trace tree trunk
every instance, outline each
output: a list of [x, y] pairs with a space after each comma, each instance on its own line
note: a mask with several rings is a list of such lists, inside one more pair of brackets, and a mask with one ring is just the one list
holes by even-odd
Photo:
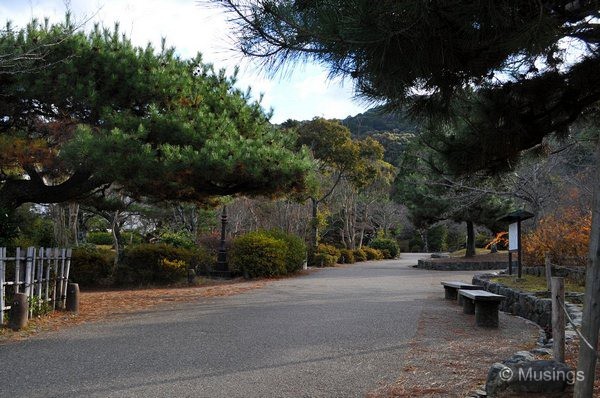
[[423, 244], [423, 252], [427, 253], [428, 251], [429, 253], [428, 237], [427, 228], [424, 228], [419, 230], [419, 233], [421, 237]]
[[319, 202], [315, 198], [311, 198], [312, 212], [311, 223], [310, 246], [309, 254], [309, 258], [313, 258], [317, 251], [318, 239], [319, 230], [318, 229], [318, 208]]
[[465, 257], [471, 257], [476, 255], [475, 241], [474, 224], [471, 220], [466, 222], [467, 226], [467, 235], [466, 250]]
[[[593, 347], [597, 349], [600, 324], [600, 138], [596, 148], [596, 166], [593, 190], [592, 211], [592, 225], [590, 235], [586, 281], [581, 332], [586, 339]], [[593, 391], [597, 358], [595, 350], [589, 348], [584, 342], [580, 342], [579, 360], [577, 369], [579, 373], [576, 379], [574, 394], [574, 398], [589, 398], [593, 397]], [[578, 377], [581, 373], [583, 378]]]
[[115, 210], [113, 217], [113, 219], [111, 227], [112, 229], [113, 243], [115, 251], [115, 256], [113, 266], [113, 271], [117, 269], [118, 263], [121, 257], [122, 247], [122, 236], [120, 232], [119, 218], [120, 212]]

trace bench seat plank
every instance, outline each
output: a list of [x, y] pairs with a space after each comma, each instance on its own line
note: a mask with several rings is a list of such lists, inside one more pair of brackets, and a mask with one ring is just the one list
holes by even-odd
[[443, 281], [440, 283], [444, 286], [447, 286], [452, 288], [463, 289], [467, 289], [476, 288], [480, 290], [481, 286], [475, 285], [468, 283], [460, 281]]
[[460, 289], [458, 292], [459, 294], [472, 300], [479, 301], [502, 301], [506, 296], [499, 295], [482, 290], [474, 290]]

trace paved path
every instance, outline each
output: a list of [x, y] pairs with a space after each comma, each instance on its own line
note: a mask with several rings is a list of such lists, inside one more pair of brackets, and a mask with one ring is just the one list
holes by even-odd
[[444, 293], [438, 281], [447, 278], [469, 280], [473, 273], [421, 271], [410, 267], [419, 256], [404, 254], [402, 260], [361, 263], [345, 268], [324, 269], [307, 276], [276, 281], [261, 289], [236, 296], [206, 299], [190, 303], [156, 308], [121, 319], [87, 324], [48, 334], [28, 341], [0, 346], [0, 397], [321, 397], [359, 397], [383, 384], [393, 382], [402, 370], [402, 358], [413, 335], [424, 301]]

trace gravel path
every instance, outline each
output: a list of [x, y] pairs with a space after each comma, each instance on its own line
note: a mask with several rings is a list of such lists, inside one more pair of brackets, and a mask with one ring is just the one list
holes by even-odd
[[[165, 304], [118, 319], [85, 324], [57, 332], [45, 333], [29, 341], [0, 345], [0, 397], [201, 397], [358, 397], [380, 387], [394, 383], [403, 370], [403, 359], [416, 335], [424, 307], [447, 304], [437, 298], [444, 294], [438, 281], [451, 278], [469, 281], [472, 274], [464, 272], [430, 272], [411, 268], [418, 256], [404, 254], [402, 260], [361, 263], [349, 267], [326, 269], [301, 277], [271, 282], [261, 289], [234, 296], [202, 298], [194, 302]], [[521, 322], [511, 317], [510, 322]]]

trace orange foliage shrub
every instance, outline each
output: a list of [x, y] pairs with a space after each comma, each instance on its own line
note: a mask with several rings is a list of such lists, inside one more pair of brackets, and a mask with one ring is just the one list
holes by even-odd
[[543, 265], [546, 252], [551, 255], [552, 263], [564, 266], [586, 266], [587, 254], [592, 216], [591, 211], [585, 211], [574, 206], [570, 206], [557, 213], [541, 219], [534, 230], [524, 235], [522, 239], [524, 262], [528, 265]]

